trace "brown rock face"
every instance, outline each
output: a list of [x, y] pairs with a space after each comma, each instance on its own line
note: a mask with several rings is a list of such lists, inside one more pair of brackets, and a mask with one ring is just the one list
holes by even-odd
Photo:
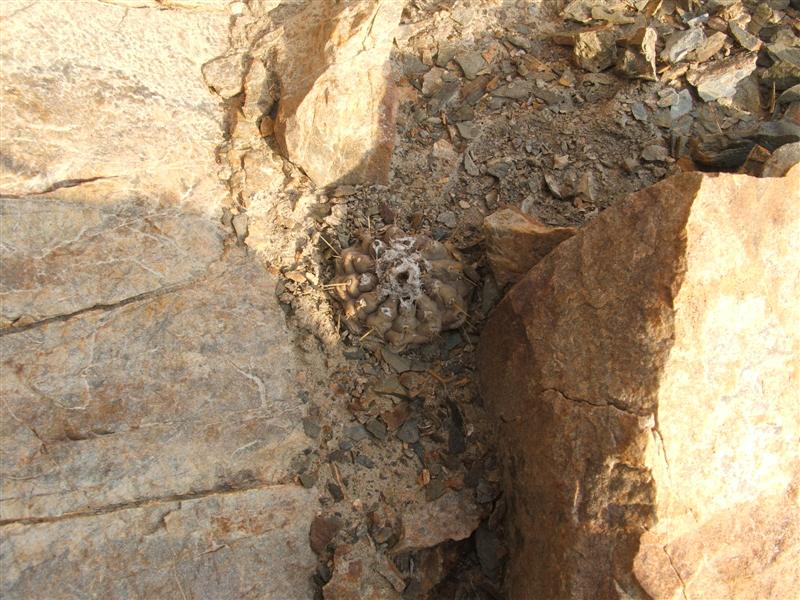
[[560, 243], [575, 234], [576, 230], [570, 227], [550, 227], [533, 217], [513, 208], [506, 208], [489, 215], [484, 221], [484, 228], [487, 256], [496, 280], [500, 286], [519, 281], [529, 270]]
[[496, 413], [507, 466], [507, 490], [513, 527], [510, 572], [511, 598], [793, 598], [800, 584], [800, 529], [798, 487], [800, 480], [800, 258], [800, 166], [781, 179], [757, 179], [742, 175], [683, 174], [641, 191], [604, 213], [540, 262], [510, 291], [489, 320], [482, 337], [479, 356], [482, 393]]
[[393, 0], [367, 0], [359, 2], [339, 3], [326, 0], [314, 2], [284, 26], [285, 43], [277, 47], [278, 58], [276, 68], [281, 83], [281, 94], [275, 127], [276, 140], [287, 158], [300, 167], [319, 187], [333, 183], [387, 182], [394, 139], [396, 101], [387, 63], [393, 38], [392, 32], [399, 22], [404, 3]]

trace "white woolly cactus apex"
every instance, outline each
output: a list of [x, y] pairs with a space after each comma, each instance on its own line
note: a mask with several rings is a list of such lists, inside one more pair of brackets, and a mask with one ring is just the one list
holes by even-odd
[[432, 341], [442, 330], [455, 329], [462, 325], [467, 316], [466, 305], [477, 277], [475, 270], [464, 264], [462, 257], [456, 249], [426, 236], [411, 236], [394, 226], [389, 226], [378, 239], [363, 235], [359, 243], [344, 250], [335, 262], [336, 275], [327, 287], [344, 310], [345, 322], [350, 330], [358, 334], [370, 333], [382, 338], [398, 350]]

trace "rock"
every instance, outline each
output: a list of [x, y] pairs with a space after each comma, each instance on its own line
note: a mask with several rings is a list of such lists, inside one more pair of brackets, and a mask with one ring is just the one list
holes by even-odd
[[0, 2], [4, 41], [0, 67], [0, 103], [3, 107], [3, 130], [15, 132], [12, 137], [3, 136], [4, 159], [0, 165], [0, 195], [22, 196], [47, 193], [47, 197], [106, 203], [135, 197], [156, 198], [166, 204], [191, 203], [194, 210], [216, 216], [228, 190], [218, 178], [214, 151], [224, 135], [224, 113], [216, 96], [206, 87], [201, 72], [202, 65], [227, 51], [229, 15], [218, 7], [198, 5], [196, 10], [137, 9], [85, 0], [33, 4], [20, 0]]
[[800, 237], [800, 166], [781, 179], [759, 179], [742, 175], [685, 173], [641, 191], [609, 208], [541, 261], [499, 303], [482, 333], [478, 358], [481, 394], [497, 418], [498, 437], [504, 444], [505, 492], [510, 512], [510, 597], [674, 598], [791, 597], [800, 584], [796, 558], [800, 542], [796, 483], [800, 477], [800, 404], [796, 385], [800, 279], [796, 242]]
[[382, 573], [387, 571], [386, 557], [378, 553], [365, 537], [352, 544], [344, 544], [336, 548], [334, 556], [334, 568], [331, 580], [323, 587], [324, 600], [351, 600], [355, 599], [372, 600], [400, 600], [401, 596], [392, 586]]
[[285, 156], [303, 169], [316, 185], [325, 186], [335, 183], [387, 183], [395, 132], [396, 100], [388, 62], [395, 28], [399, 22], [403, 4], [392, 0], [372, 0], [345, 4], [324, 0], [311, 3], [281, 27], [284, 43], [274, 46], [275, 60], [274, 67], [280, 82], [280, 97], [275, 125], [276, 140]]
[[574, 60], [577, 66], [587, 71], [596, 73], [613, 66], [616, 60], [616, 34], [610, 30], [600, 30], [580, 33], [576, 37], [573, 53]]
[[676, 101], [670, 106], [670, 118], [674, 121], [691, 112], [693, 108], [693, 99], [689, 90], [684, 89], [678, 93]]
[[754, 52], [758, 51], [762, 45], [762, 43], [760, 39], [750, 33], [735, 22], [731, 21], [729, 25], [730, 32], [740, 45], [747, 50]]
[[534, 86], [533, 82], [522, 80], [516, 80], [501, 86], [492, 92], [493, 96], [518, 100], [522, 99], [526, 99], [534, 92]]
[[634, 102], [631, 106], [631, 112], [635, 119], [641, 122], [647, 122], [648, 118], [648, 112], [646, 108], [643, 103], [639, 102]]
[[450, 540], [456, 541], [468, 538], [480, 524], [480, 514], [469, 492], [448, 492], [437, 499], [427, 503], [410, 507], [402, 516], [403, 534], [399, 542], [392, 550], [393, 554], [433, 547]]
[[475, 533], [475, 540], [476, 552], [483, 572], [489, 577], [496, 577], [501, 565], [501, 561], [505, 555], [505, 549], [496, 533], [490, 529], [484, 522], [478, 528]]
[[570, 227], [550, 227], [533, 217], [513, 208], [505, 208], [486, 217], [484, 221], [484, 234], [486, 238], [486, 250], [488, 259], [497, 283], [502, 286], [518, 281], [537, 263], [562, 242], [575, 234], [576, 230]]
[[0, 592], [6, 599], [39, 598], [63, 598], [78, 589], [81, 596], [103, 598], [191, 598], [256, 597], [304, 600], [314, 596], [310, 579], [316, 568], [316, 560], [307, 543], [308, 524], [317, 505], [314, 492], [290, 485], [277, 486], [203, 496], [197, 499], [161, 500], [137, 507], [117, 508], [106, 513], [33, 524], [16, 523], [2, 526], [3, 547], [1, 553], [3, 568]]
[[702, 28], [691, 28], [684, 31], [677, 31], [671, 34], [666, 40], [665, 47], [660, 56], [662, 60], [673, 64], [681, 61], [691, 52], [702, 46], [706, 40], [705, 34]]
[[240, 52], [228, 55], [220, 56], [204, 64], [201, 69], [206, 85], [224, 99], [228, 99], [241, 92], [243, 87], [243, 81], [244, 59]]
[[[67, 204], [37, 199], [3, 200], [3, 214], [14, 215], [15, 231], [5, 232], [3, 295], [29, 317], [26, 329], [4, 332], [0, 395], [13, 419], [0, 419], [0, 473], [2, 480], [0, 511], [5, 521], [56, 519], [171, 498], [275, 483], [292, 473], [291, 460], [307, 446], [302, 429], [303, 403], [295, 392], [296, 359], [282, 313], [274, 297], [275, 279], [241, 249], [223, 249], [219, 226], [174, 211], [132, 205]], [[58, 295], [64, 296], [68, 314], [56, 313]], [[34, 204], [54, 211], [50, 217], [30, 207]], [[32, 284], [53, 292], [29, 294]], [[40, 251], [49, 252], [52, 262], [41, 261]], [[39, 263], [46, 266], [34, 276]]]
[[619, 54], [616, 66], [616, 70], [627, 77], [653, 80], [657, 80], [656, 61], [656, 47], [658, 35], [654, 28], [649, 27], [641, 29], [629, 39], [623, 40], [625, 46]]
[[[254, 122], [261, 119], [261, 132], [264, 137], [272, 134], [274, 123], [268, 115], [274, 106], [276, 94], [275, 83], [267, 70], [263, 61], [257, 58], [253, 58], [244, 80], [244, 90], [245, 98], [242, 109], [244, 116]], [[266, 133], [265, 128], [271, 128]]]
[[232, 225], [239, 244], [243, 244], [249, 233], [248, 222], [248, 217], [246, 213], [237, 213], [232, 219]]
[[126, 205], [86, 205], [37, 198], [33, 199], [0, 199], [0, 261], [4, 265], [0, 277], [0, 329], [13, 324], [24, 325], [73, 314], [98, 306], [113, 305], [131, 298], [178, 288], [201, 278], [221, 254], [224, 232], [209, 220], [202, 217], [182, 214], [176, 209], [160, 209]]
[[376, 418], [367, 422], [365, 426], [367, 431], [380, 441], [385, 441], [388, 434], [386, 425], [382, 422]]
[[723, 49], [728, 38], [724, 32], [715, 32], [706, 38], [702, 45], [693, 51], [687, 56], [687, 60], [703, 63], [710, 59]]
[[324, 517], [318, 514], [311, 523], [309, 531], [309, 544], [314, 553], [318, 555], [322, 555], [329, 544], [343, 526], [343, 521], [337, 516]]
[[669, 152], [664, 146], [655, 144], [644, 147], [641, 154], [642, 159], [648, 162], [654, 162], [658, 161], [662, 162], [666, 161], [669, 156]]
[[413, 420], [408, 420], [400, 426], [396, 434], [398, 438], [405, 443], [412, 444], [419, 441], [419, 433], [417, 423]]
[[346, 428], [345, 434], [351, 441], [357, 442], [367, 438], [369, 434], [362, 424], [355, 424]]
[[787, 174], [791, 168], [800, 162], [800, 142], [794, 142], [779, 147], [770, 157], [764, 165], [761, 175], [763, 177], [782, 177]]
[[703, 100], [708, 101], [731, 97], [736, 93], [738, 84], [755, 71], [757, 55], [753, 54], [740, 54], [732, 57], [715, 61], [702, 66], [687, 75], [687, 80], [697, 88], [697, 92]]
[[455, 54], [454, 58], [464, 73], [464, 76], [469, 80], [474, 80], [477, 76], [488, 72], [488, 64], [478, 51], [466, 51]]
[[458, 222], [457, 218], [454, 212], [447, 210], [449, 211], [444, 211], [437, 216], [437, 221], [449, 228], [454, 228], [457, 226]]

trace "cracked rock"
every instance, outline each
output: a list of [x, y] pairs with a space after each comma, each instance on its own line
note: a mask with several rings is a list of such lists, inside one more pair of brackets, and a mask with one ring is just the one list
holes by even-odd
[[511, 554], [507, 584], [517, 597], [575, 598], [588, 597], [713, 598], [735, 588], [737, 597], [794, 596], [798, 582], [796, 553], [800, 543], [795, 483], [800, 477], [800, 407], [796, 384], [797, 346], [800, 342], [799, 256], [793, 249], [800, 234], [800, 165], [781, 178], [755, 178], [744, 175], [688, 173], [675, 176], [630, 196], [604, 212], [538, 263], [505, 297], [491, 315], [481, 336], [478, 360], [482, 395], [495, 415], [506, 468], [505, 491], [516, 550]]

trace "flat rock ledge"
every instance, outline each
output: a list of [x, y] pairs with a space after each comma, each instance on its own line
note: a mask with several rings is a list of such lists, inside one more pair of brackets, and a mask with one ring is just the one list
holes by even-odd
[[243, 249], [226, 243], [223, 228], [201, 217], [135, 203], [100, 205], [38, 199], [0, 199], [3, 226], [0, 343], [0, 478], [0, 568], [3, 572], [0, 595], [7, 598], [104, 597], [220, 598], [225, 597], [309, 598], [316, 560], [308, 545], [308, 527], [318, 507], [315, 491], [287, 484], [291, 460], [307, 448], [300, 424], [305, 410], [297, 384], [298, 364], [284, 320], [274, 296], [274, 279]]

